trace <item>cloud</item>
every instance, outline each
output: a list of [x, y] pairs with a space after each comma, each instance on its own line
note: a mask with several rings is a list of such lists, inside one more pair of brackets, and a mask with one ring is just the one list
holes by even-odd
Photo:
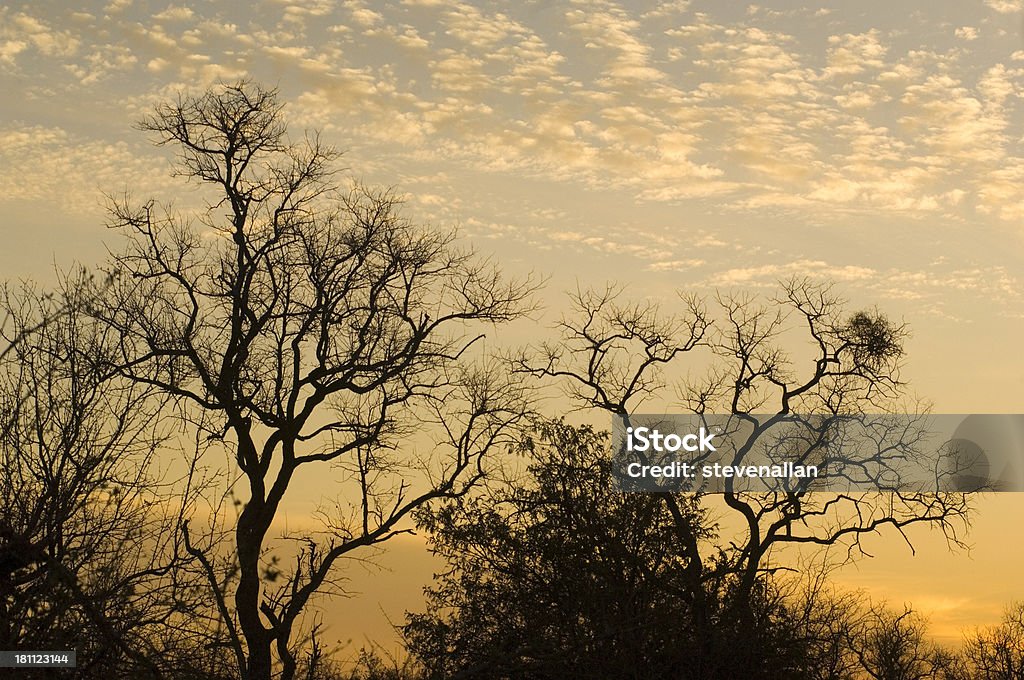
[[477, 49], [486, 48], [507, 39], [512, 35], [522, 31], [522, 27], [503, 13], [486, 14], [479, 9], [469, 4], [457, 3], [446, 12], [446, 19], [447, 33], [472, 46]]
[[14, 71], [28, 58], [44, 80], [38, 91], [134, 80], [153, 94], [177, 84], [195, 86], [248, 75], [280, 83], [300, 124], [325, 128], [345, 144], [386, 145], [392, 152], [413, 160], [450, 163], [467, 171], [569, 183], [595, 191], [621, 191], [645, 202], [714, 201], [716, 210], [741, 214], [762, 210], [817, 221], [890, 214], [1014, 220], [1024, 211], [1020, 133], [1021, 71], [1011, 55], [1004, 64], [980, 49], [977, 27], [956, 28], [957, 44], [945, 52], [881, 29], [846, 30], [836, 12], [827, 17], [830, 33], [810, 38], [793, 32], [789, 19], [762, 10], [726, 20], [677, 1], [646, 13], [610, 0], [549, 4], [539, 13], [513, 4], [480, 6], [460, 1], [367, 3], [363, 0], [271, 0], [271, 12], [233, 24], [233, 15], [204, 5], [164, 5], [151, 24], [137, 21], [126, 12], [104, 19], [104, 28], [86, 18], [52, 18], [27, 6], [24, 11], [0, 10], [0, 66]]
[[737, 286], [752, 287], [776, 285], [777, 281], [792, 276], [809, 276], [826, 280], [850, 282], [872, 279], [876, 274], [875, 269], [853, 265], [834, 265], [822, 260], [801, 259], [786, 263], [734, 268], [716, 273], [709, 280], [709, 285], [724, 287]]
[[654, 9], [648, 11], [641, 15], [641, 18], [645, 20], [667, 18], [673, 18], [686, 12], [692, 4], [690, 0], [668, 0], [659, 3]]
[[180, 22], [190, 20], [194, 15], [193, 11], [189, 7], [171, 5], [153, 16], [153, 20], [162, 21]]
[[54, 28], [49, 22], [24, 12], [12, 13], [5, 9], [0, 8], [0, 61], [13, 65], [18, 55], [26, 52], [30, 47], [44, 57], [59, 58], [68, 58], [74, 56], [78, 51], [82, 41], [71, 30]]
[[104, 11], [109, 14], [117, 14], [132, 6], [134, 0], [112, 0], [104, 6]]
[[985, 74], [974, 92], [964, 86], [963, 82], [953, 76], [942, 74], [930, 75], [921, 83], [908, 86], [901, 99], [906, 114], [900, 119], [901, 124], [916, 134], [920, 143], [952, 160], [971, 161], [996, 161], [1004, 155], [1004, 140], [1003, 131], [1007, 125], [1002, 103], [1014, 87], [1007, 81], [1005, 69], [997, 68]]
[[638, 37], [639, 22], [631, 18], [623, 8], [612, 2], [587, 2], [585, 9], [571, 9], [566, 12], [566, 17], [571, 27], [585, 39], [584, 48], [602, 50], [609, 55], [603, 67], [603, 79], [598, 83], [612, 88], [625, 87], [642, 87], [646, 84], [662, 80], [666, 75], [651, 63], [652, 47]]
[[166, 176], [161, 162], [145, 151], [121, 142], [110, 142], [73, 134], [59, 127], [6, 125], [0, 128], [0, 182], [5, 188], [1, 201], [8, 204], [27, 201], [44, 201], [79, 214], [101, 216], [103, 193], [123, 191], [129, 177], [133, 189], [147, 195], [166, 196]]
[[991, 9], [999, 13], [1007, 14], [1020, 12], [1024, 6], [1024, 1], [1020, 0], [985, 0], [985, 4]]
[[836, 35], [829, 37], [828, 42], [830, 46], [827, 53], [827, 66], [823, 73], [824, 77], [829, 78], [844, 76], [857, 75], [868, 69], [879, 69], [884, 67], [887, 48], [880, 42], [878, 30], [873, 29], [865, 33]]
[[683, 260], [676, 260], [660, 261], [649, 264], [646, 268], [648, 271], [665, 272], [686, 272], [702, 266], [707, 263], [701, 259], [685, 259]]
[[0, 44], [0, 61], [10, 64], [14, 64], [16, 56], [25, 50], [29, 46], [26, 42], [18, 40], [7, 40]]
[[91, 85], [115, 72], [131, 70], [139, 60], [127, 47], [118, 45], [102, 45], [89, 52], [82, 61], [76, 64], [69, 64], [65, 67], [76, 77], [81, 85]]
[[[1013, 234], [1024, 221], [1024, 53], [989, 22], [929, 24], [929, 15], [914, 17], [923, 30], [901, 33], [881, 19], [873, 31], [838, 8], [822, 20], [801, 9], [801, 22], [763, 10], [748, 14], [678, 2], [646, 12], [633, 4], [613, 1], [480, 4], [451, 0], [400, 2], [270, 0], [245, 16], [227, 5], [162, 1], [150, 21], [128, 6], [108, 17], [44, 11], [39, 4], [0, 10], [0, 70], [18, 90], [17, 116], [42, 111], [58, 124], [34, 126], [13, 122], [0, 126], [0, 173], [6, 206], [53, 202], [100, 220], [99, 192], [133, 184], [143, 196], [166, 190], [161, 156], [127, 130], [131, 117], [178, 92], [245, 75], [280, 86], [294, 134], [314, 128], [346, 152], [343, 163], [357, 176], [407, 189], [416, 218], [464, 225], [464, 233], [514, 253], [546, 251], [581, 255], [580, 262], [618, 263], [662, 282], [773, 288], [779, 278], [803, 274], [842, 281], [844, 288], [873, 299], [910, 301], [921, 314], [969, 319], [964, 299], [1012, 308], [1020, 282], [1011, 266], [1012, 248], [991, 248], [992, 262], [930, 265], [930, 256], [970, 228], [972, 235]], [[891, 253], [881, 253], [887, 230], [919, 234]], [[86, 115], [60, 119], [69, 101]], [[846, 246], [867, 231], [863, 248]]]
[[976, 40], [979, 36], [979, 32], [977, 28], [968, 26], [964, 26], [956, 29], [954, 33], [956, 37], [968, 42]]
[[382, 23], [384, 19], [382, 14], [369, 8], [360, 0], [346, 0], [345, 4], [348, 8], [355, 23], [365, 28], [370, 28]]

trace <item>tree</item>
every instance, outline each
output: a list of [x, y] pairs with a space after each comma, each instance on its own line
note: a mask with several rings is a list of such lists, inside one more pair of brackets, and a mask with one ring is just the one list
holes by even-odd
[[[560, 321], [561, 342], [543, 344], [515, 358], [518, 372], [560, 382], [576, 403], [628, 420], [656, 391], [666, 389], [671, 374], [685, 358], [702, 352], [712, 367], [703, 380], [680, 380], [676, 387], [682, 409], [698, 415], [725, 414], [749, 423], [749, 433], [738, 445], [734, 464], [741, 464], [756, 446], [765, 442], [776, 422], [794, 413], [856, 418], [868, 412], [897, 413], [905, 408], [900, 370], [906, 329], [875, 310], [845, 313], [843, 301], [828, 286], [800, 278], [782, 283], [782, 294], [765, 304], [748, 295], [721, 294], [716, 298], [717, 320], [699, 298], [682, 296], [683, 314], [665, 314], [655, 303], [623, 304], [620, 288], [579, 292], [572, 298], [573, 310]], [[851, 558], [861, 550], [861, 538], [891, 527], [906, 539], [906, 528], [919, 524], [942, 529], [951, 545], [959, 545], [971, 506], [966, 494], [912, 492], [898, 488], [886, 493], [813, 493], [825, 479], [855, 475], [880, 482], [895, 470], [887, 463], [920, 456], [920, 433], [909, 426], [878, 449], [862, 456], [848, 451], [822, 462], [828, 476], [806, 480], [789, 492], [750, 492], [737, 490], [730, 478], [720, 499], [741, 529], [739, 535], [719, 545], [710, 545], [691, 532], [679, 506], [690, 494], [657, 493], [679, 527], [677, 538], [685, 547], [690, 580], [686, 592], [704, 635], [704, 650], [717, 649], [716, 627], [708, 624], [707, 584], [731, 574], [738, 578], [735, 617], [751, 636], [756, 622], [750, 607], [761, 575], [776, 568], [771, 555], [784, 545], [843, 546]], [[804, 442], [798, 456], [822, 455], [826, 428]], [[788, 350], [801, 335], [808, 356], [798, 360]]]
[[[404, 631], [409, 651], [423, 664], [427, 678], [736, 678], [817, 678], [826, 661], [817, 653], [823, 630], [837, 621], [825, 621], [819, 594], [801, 590], [802, 599], [767, 574], [759, 577], [749, 605], [757, 621], [753, 632], [739, 628], [730, 613], [738, 582], [729, 574], [704, 584], [705, 617], [698, 620], [691, 604], [687, 547], [678, 541], [679, 527], [665, 503], [655, 495], [618, 493], [613, 485], [609, 435], [555, 421], [539, 423], [533, 436], [525, 444], [526, 472], [418, 514], [424, 528], [430, 532], [433, 550], [446, 559], [450, 567], [427, 592], [427, 612], [409, 615]], [[678, 499], [690, 533], [700, 540], [715, 540], [715, 529], [697, 498]], [[706, 651], [699, 625], [714, 626], [717, 647]], [[835, 599], [832, 615], [850, 603]]]
[[830, 566], [826, 560], [818, 560], [816, 564], [804, 565], [798, 577], [787, 579], [782, 588], [783, 605], [787, 610], [786, 620], [792, 625], [791, 639], [799, 641], [800, 660], [798, 666], [801, 677], [817, 680], [851, 680], [860, 676], [860, 663], [850, 643], [864, 618], [861, 605], [862, 593], [840, 590], [828, 582]]
[[927, 641], [925, 620], [907, 605], [900, 612], [878, 605], [870, 607], [854, 629], [850, 644], [864, 673], [876, 680], [920, 680], [937, 677], [945, 661], [941, 651]]
[[169, 494], [165, 471], [156, 464], [156, 449], [166, 445], [170, 432], [162, 415], [163, 405], [151, 389], [112, 377], [109, 364], [117, 349], [89, 313], [103, 286], [84, 272], [65, 277], [56, 293], [42, 293], [29, 286], [4, 289], [1, 304], [3, 350], [0, 354], [0, 648], [77, 650], [78, 678], [109, 677], [110, 673], [159, 678], [192, 642], [185, 613], [192, 603], [186, 577], [176, 572], [184, 554], [175, 529], [178, 503], [190, 497]]
[[981, 680], [1017, 680], [1024, 677], [1024, 604], [1018, 603], [1007, 608], [1000, 625], [977, 631], [966, 637], [963, 653], [973, 674], [971, 677]]
[[[431, 538], [434, 549], [452, 565], [437, 587], [427, 591], [428, 614], [412, 616], [404, 630], [412, 652], [425, 663], [431, 677], [511, 678], [624, 677], [669, 669], [686, 655], [690, 626], [684, 603], [668, 595], [685, 565], [671, 537], [672, 523], [663, 519], [664, 506], [640, 495], [623, 496], [613, 493], [606, 454], [607, 436], [557, 423], [543, 424], [526, 448], [530, 456], [526, 479], [489, 486], [487, 492], [460, 499], [418, 516]], [[695, 509], [687, 508], [696, 532], [700, 519]], [[437, 613], [452, 611], [447, 619]]]
[[[311, 132], [298, 141], [289, 138], [276, 91], [243, 81], [159, 106], [139, 127], [176, 149], [178, 173], [210, 190], [207, 209], [186, 217], [152, 201], [136, 204], [127, 198], [112, 202], [112, 225], [128, 234], [129, 243], [109, 267], [113, 283], [97, 316], [119, 343], [118, 375], [172, 400], [178, 415], [213, 448], [230, 452], [229, 478], [236, 476], [239, 513], [235, 521], [214, 502], [221, 533], [188, 516], [180, 525], [187, 549], [203, 574], [240, 675], [247, 680], [291, 679], [297, 669], [296, 637], [313, 596], [336, 585], [340, 562], [406, 530], [402, 520], [430, 499], [463, 495], [485, 472], [484, 454], [500, 445], [528, 410], [524, 390], [487, 360], [478, 343], [487, 327], [516, 319], [530, 308], [534, 282], [505, 279], [489, 262], [458, 246], [454, 233], [419, 227], [401, 216], [395, 195], [359, 187], [344, 193], [335, 188], [333, 164], [338, 155]], [[271, 529], [299, 471], [309, 468], [338, 481], [339, 497], [320, 531], [290, 535], [290, 549]]]

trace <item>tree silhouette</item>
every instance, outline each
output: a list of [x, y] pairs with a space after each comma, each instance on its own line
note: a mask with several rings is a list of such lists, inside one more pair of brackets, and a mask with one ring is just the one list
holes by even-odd
[[[703, 353], [712, 366], [704, 379], [679, 381], [675, 386], [682, 409], [693, 414], [725, 414], [750, 424], [749, 435], [739, 443], [734, 464], [741, 464], [780, 418], [796, 413], [857, 417], [869, 412], [898, 413], [903, 410], [900, 367], [906, 330], [877, 311], [844, 312], [842, 300], [827, 286], [799, 279], [783, 283], [781, 296], [764, 303], [749, 295], [718, 294], [712, 311], [698, 298], [682, 296], [682, 314], [666, 313], [654, 303], [625, 303], [619, 288], [579, 292], [572, 298], [573, 310], [560, 321], [561, 342], [543, 344], [515, 358], [518, 372], [560, 382], [576, 403], [627, 419], [656, 391], [667, 389], [672, 370], [685, 358]], [[715, 626], [710, 625], [711, 605], [706, 599], [707, 585], [732, 574], [737, 578], [736, 617], [753, 636], [754, 614], [750, 609], [761, 575], [774, 569], [772, 551], [783, 545], [844, 546], [851, 558], [860, 550], [861, 538], [892, 527], [906, 539], [905, 528], [922, 523], [942, 530], [951, 544], [958, 545], [971, 507], [966, 494], [924, 493], [897, 488], [885, 493], [812, 493], [819, 479], [807, 479], [791, 490], [780, 492], [739, 491], [728, 478], [721, 499], [743, 532], [716, 545], [702, 544], [698, 534], [690, 532], [680, 504], [690, 496], [664, 492], [657, 494], [679, 526], [677, 539], [685, 548], [689, 583], [685, 592], [693, 609], [706, 653], [718, 647]], [[831, 478], [854, 477], [876, 481], [880, 489], [893, 470], [886, 463], [919, 456], [920, 432], [911, 425], [886, 434], [885, 449], [861, 454], [846, 452], [821, 464]], [[798, 457], [818, 455], [825, 429], [804, 443]], [[808, 355], [802, 359], [786, 349], [801, 335]], [[778, 417], [756, 419], [753, 414], [774, 414]]]
[[876, 680], [921, 680], [938, 677], [945, 663], [943, 655], [927, 640], [926, 621], [909, 606], [904, 606], [901, 612], [878, 605], [870, 606], [853, 630], [850, 645], [856, 655], [863, 673]]
[[111, 672], [158, 678], [194, 645], [185, 613], [195, 604], [195, 592], [181, 568], [185, 552], [175, 529], [177, 514], [191, 492], [170, 494], [166, 468], [156, 464], [157, 449], [170, 447], [171, 430], [162, 415], [163, 404], [150, 388], [125, 382], [110, 373], [117, 347], [90, 316], [102, 286], [84, 272], [64, 278], [57, 293], [44, 294], [29, 286], [5, 289], [2, 299], [4, 352], [0, 353], [0, 648], [77, 650], [78, 678], [108, 677]]
[[[703, 584], [707, 609], [698, 620], [692, 606], [686, 545], [677, 540], [681, 528], [663, 501], [655, 495], [618, 493], [614, 487], [608, 435], [558, 422], [541, 422], [526, 446], [526, 473], [418, 515], [431, 536], [433, 548], [451, 566], [427, 592], [427, 612], [410, 615], [403, 629], [410, 652], [423, 664], [427, 678], [817, 678], [830, 662], [815, 649], [824, 643], [826, 626], [824, 600], [814, 592], [800, 600], [768, 575], [759, 576], [752, 593], [740, 593], [736, 576], [724, 572]], [[716, 541], [715, 528], [697, 497], [677, 499], [689, 531], [700, 541]], [[756, 622], [751, 630], [742, 628], [731, 614], [736, 596], [744, 596]], [[846, 614], [848, 602], [834, 599], [831, 614]], [[700, 624], [715, 627], [715, 636], [704, 636]], [[717, 647], [705, 650], [705, 639], [714, 639]]]
[[[296, 141], [289, 138], [277, 92], [242, 81], [160, 106], [139, 126], [177, 151], [177, 173], [209, 189], [207, 209], [186, 217], [153, 202], [112, 201], [112, 225], [129, 235], [129, 245], [115, 256], [110, 271], [113, 283], [97, 316], [118, 342], [118, 374], [133, 384], [165, 394], [181, 418], [214, 449], [229, 451], [239, 510], [236, 520], [218, 509], [219, 526], [212, 529], [193, 516], [181, 524], [187, 548], [205, 579], [240, 676], [248, 680], [291, 679], [297, 669], [296, 638], [313, 596], [336, 585], [340, 561], [407, 530], [402, 520], [428, 499], [463, 495], [484, 473], [484, 457], [527, 412], [523, 389], [488, 363], [477, 342], [489, 326], [513, 320], [530, 308], [533, 282], [505, 280], [491, 264], [457, 245], [454, 234], [420, 227], [401, 217], [395, 196], [362, 188], [343, 193], [335, 187], [333, 164], [338, 155], [311, 132]], [[338, 483], [339, 497], [320, 530], [291, 535], [291, 552], [271, 529], [299, 471], [309, 468]], [[432, 437], [414, 448], [408, 441], [414, 433]]]
[[[412, 651], [427, 664], [432, 677], [627, 677], [631, 668], [669, 667], [687, 655], [688, 617], [684, 602], [668, 595], [686, 564], [672, 541], [673, 523], [664, 519], [664, 506], [643, 495], [621, 496], [612, 491], [606, 435], [555, 423], [543, 425], [530, 445], [529, 478], [491, 487], [489, 493], [455, 501], [420, 517], [432, 537], [436, 551], [452, 563], [453, 571], [428, 593], [429, 612], [455, 611], [447, 620], [432, 613], [412, 617], [405, 629]], [[687, 507], [692, 532], [701, 530], [698, 508]]]
[[1024, 604], [1017, 603], [1008, 607], [1000, 624], [965, 636], [964, 655], [971, 670], [971, 677], [981, 680], [1014, 680], [1024, 677]]

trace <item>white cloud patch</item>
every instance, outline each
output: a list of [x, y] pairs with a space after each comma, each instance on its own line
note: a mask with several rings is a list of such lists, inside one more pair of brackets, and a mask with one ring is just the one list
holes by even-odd
[[998, 13], [1005, 14], [1017, 13], [1024, 9], [1024, 1], [1020, 0], [985, 0], [985, 5]]
[[881, 43], [879, 32], [873, 29], [865, 33], [836, 35], [829, 37], [828, 41], [829, 45], [827, 57], [828, 65], [823, 74], [826, 78], [855, 75], [859, 74], [869, 69], [881, 69], [885, 64], [884, 58], [888, 48]]
[[513, 34], [518, 33], [522, 30], [521, 26], [503, 13], [486, 14], [479, 9], [471, 5], [463, 3], [456, 3], [446, 13], [446, 19], [447, 33], [472, 46], [477, 49], [489, 47], [505, 40]]
[[138, 61], [137, 57], [126, 47], [118, 45], [103, 45], [97, 47], [89, 52], [82, 61], [76, 64], [69, 64], [65, 67], [76, 77], [81, 85], [91, 85], [115, 72], [126, 71], [132, 69]]
[[133, 0], [112, 0], [104, 6], [104, 11], [110, 14], [117, 14], [122, 12], [133, 5]]
[[979, 32], [977, 28], [969, 26], [966, 26], [955, 29], [955, 36], [960, 39], [968, 42], [976, 40], [979, 36]]
[[28, 44], [20, 40], [5, 40], [0, 45], [0, 62], [5, 62], [9, 64], [14, 64], [16, 56], [27, 48]]
[[19, 55], [30, 49], [45, 57], [58, 58], [69, 58], [77, 53], [82, 41], [69, 29], [55, 28], [51, 23], [40, 18], [24, 12], [13, 13], [5, 8], [0, 8], [0, 61], [13, 65]]
[[663, 272], [688, 272], [706, 264], [705, 260], [699, 259], [684, 259], [682, 260], [672, 260], [660, 261], [649, 264], [646, 268], [648, 271]]
[[40, 126], [0, 126], [0, 182], [5, 188], [1, 201], [46, 201], [77, 213], [101, 216], [103, 211], [102, 202], [104, 192], [116, 193], [124, 190], [129, 179], [133, 190], [157, 196], [166, 194], [166, 166], [148, 147], [134, 148], [124, 143], [115, 143], [74, 135], [61, 128]]
[[746, 287], [769, 287], [777, 285], [777, 281], [793, 276], [805, 276], [843, 282], [866, 280], [873, 278], [876, 274], [875, 269], [853, 265], [836, 265], [820, 260], [802, 259], [786, 263], [761, 265], [750, 267], [732, 268], [713, 275], [709, 281], [710, 285], [725, 287], [741, 286]]
[[181, 22], [190, 20], [194, 15], [193, 10], [186, 6], [179, 6], [171, 5], [153, 16], [154, 20], [158, 21]]
[[585, 49], [603, 50], [607, 55], [603, 68], [604, 78], [598, 82], [607, 87], [641, 87], [645, 84], [662, 80], [666, 75], [651, 63], [652, 47], [637, 36], [639, 22], [631, 17], [623, 8], [613, 2], [575, 2], [576, 8], [567, 11], [566, 17], [571, 27], [580, 33], [585, 41]]

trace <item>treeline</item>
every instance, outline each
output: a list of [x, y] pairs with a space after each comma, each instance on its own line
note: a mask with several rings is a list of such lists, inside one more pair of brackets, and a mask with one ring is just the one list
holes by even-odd
[[[876, 310], [850, 311], [830, 287], [805, 280], [784, 281], [772, 299], [725, 292], [706, 300], [687, 294], [668, 305], [630, 301], [619, 287], [576, 291], [560, 321], [526, 349], [501, 348], [480, 341], [539, 309], [537, 280], [505, 277], [496, 264], [466, 248], [453, 234], [409, 221], [394, 193], [361, 187], [339, 190], [333, 149], [314, 132], [290, 137], [276, 91], [243, 81], [159, 105], [138, 127], [175, 152], [175, 172], [199, 187], [206, 207], [188, 212], [126, 195], [110, 198], [110, 225], [124, 237], [96, 270], [65, 275], [51, 291], [27, 284], [5, 286], [0, 324], [0, 649], [78, 651], [77, 670], [18, 671], [24, 677], [282, 680], [349, 677], [498, 678], [594, 677], [671, 678], [1019, 677], [1018, 616], [972, 639], [960, 655], [934, 649], [914, 612], [866, 608], [818, 577], [782, 571], [772, 555], [793, 543], [857, 557], [864, 536], [921, 525], [940, 530], [955, 548], [972, 511], [968, 494], [917, 492], [900, 486], [900, 461], [921, 460], [923, 439], [912, 425], [881, 433], [871, 447], [836, 451], [833, 420], [781, 443], [788, 460], [816, 463], [831, 476], [888, 485], [886, 494], [822, 494], [810, 478], [783, 492], [747, 493], [727, 485], [720, 509], [738, 529], [723, 537], [702, 493], [619, 494], [612, 489], [607, 435], [545, 417], [540, 396], [561, 388], [566, 404], [603, 416], [629, 417], [652, 398], [674, 395], [682, 412], [727, 414], [754, 423], [737, 456], [773, 443], [772, 422], [756, 423], [750, 413], [842, 415], [907, 412], [901, 367], [906, 329]], [[411, 614], [402, 631], [410, 659], [396, 667], [368, 652], [354, 671], [325, 647], [317, 607], [325, 595], [345, 593], [344, 566], [418, 525], [450, 566], [426, 593], [426, 613]], [[277, 522], [301, 475], [322, 480], [324, 501], [316, 530], [281, 533]], [[694, 378], [689, 365], [712, 366]]]

